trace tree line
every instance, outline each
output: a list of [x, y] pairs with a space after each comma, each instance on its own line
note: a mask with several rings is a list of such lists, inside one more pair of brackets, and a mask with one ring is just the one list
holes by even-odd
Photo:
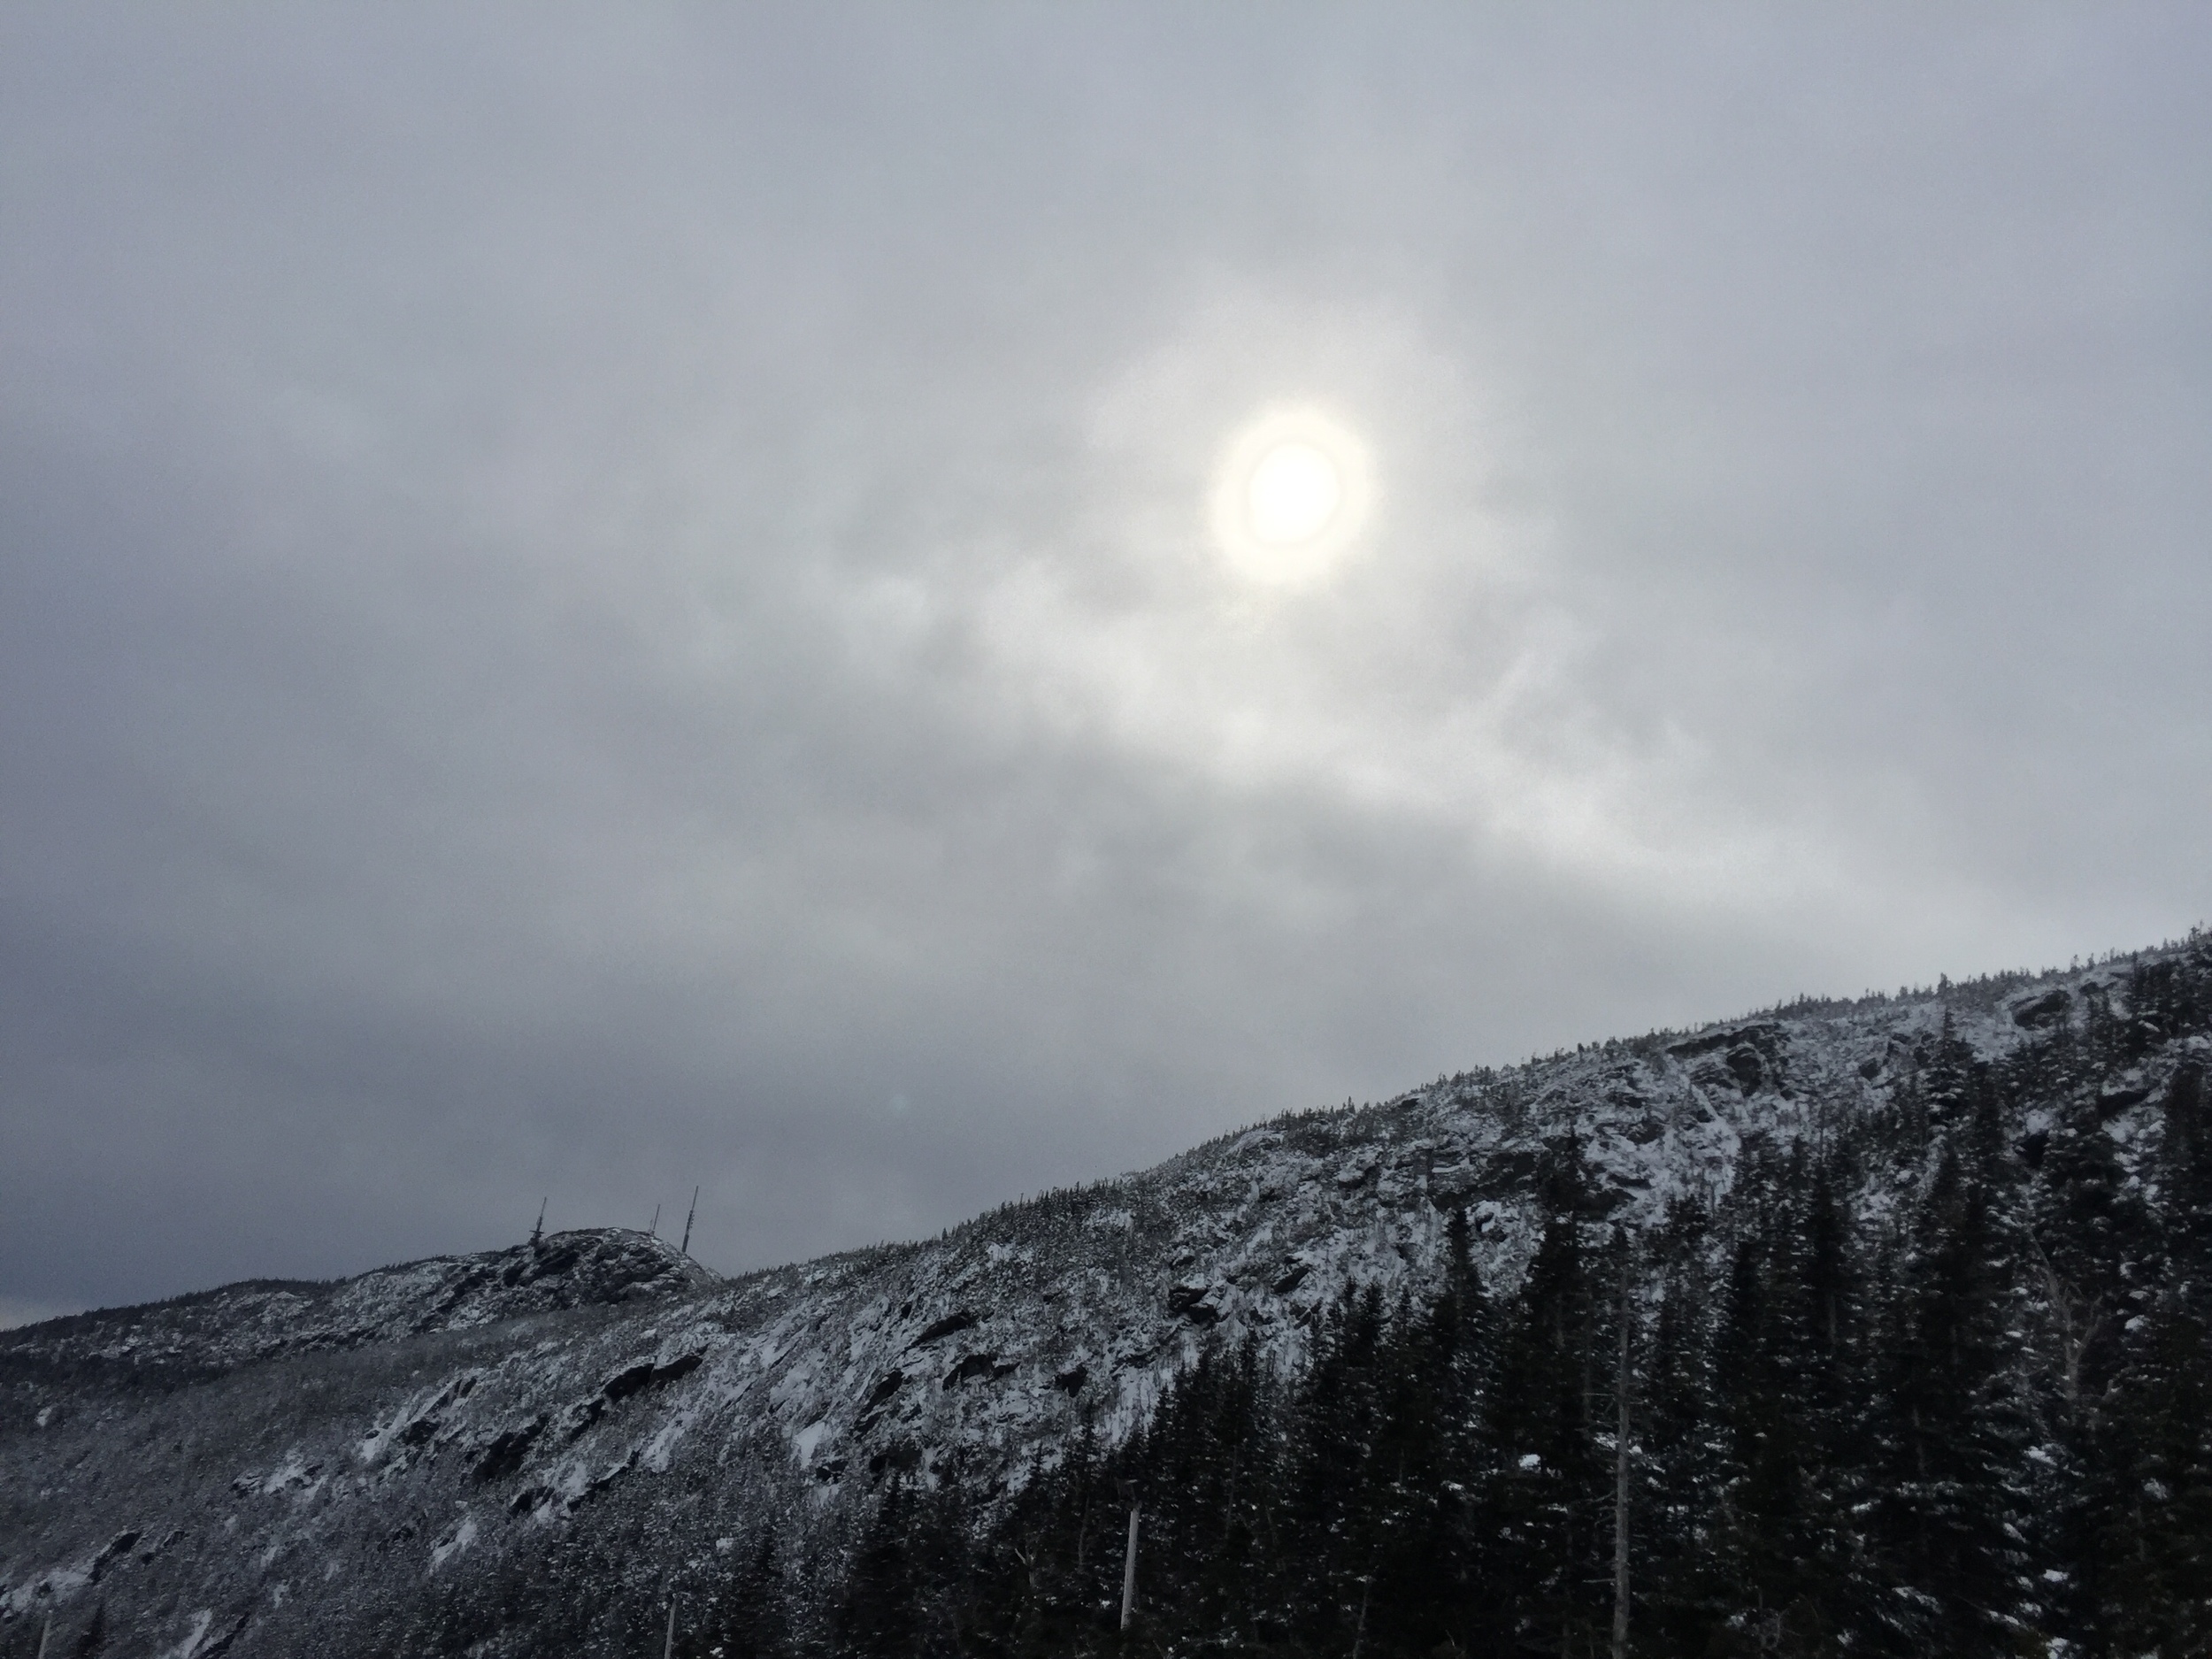
[[[1250, 1342], [1207, 1353], [1175, 1382], [1144, 1429], [1111, 1448], [1086, 1433], [986, 1517], [957, 1480], [888, 1479], [819, 1642], [842, 1654], [1061, 1655], [1135, 1651], [1293, 1655], [1639, 1655], [2200, 1654], [2212, 1649], [2212, 1127], [2196, 1036], [2212, 1029], [2212, 974], [2201, 956], [2157, 963], [1994, 1064], [1978, 1062], [1948, 1025], [1914, 1055], [1886, 1099], [1822, 1144], [1754, 1152], [1717, 1203], [1677, 1201], [1658, 1229], [1636, 1239], [1603, 1220], [1607, 1200], [1572, 1136], [1548, 1145], [1535, 1180], [1541, 1233], [1524, 1280], [1503, 1296], [1481, 1284], [1459, 1213], [1441, 1281], [1419, 1296], [1348, 1285], [1317, 1324], [1306, 1368], [1274, 1377]], [[1141, 1511], [1138, 1611], [1126, 1634], [1118, 1623], [1124, 1525], [1132, 1504]], [[2108, 1122], [2128, 1113], [2157, 1151], [2127, 1170]], [[703, 1645], [739, 1659], [789, 1650], [739, 1631]], [[2170, 1062], [2155, 1099], [2129, 1086], [2145, 1060]], [[755, 1557], [754, 1606], [772, 1602], [772, 1563]]]
[[[1483, 1284], [1464, 1212], [1450, 1217], [1443, 1271], [1418, 1292], [1348, 1283], [1316, 1315], [1303, 1366], [1279, 1375], [1248, 1339], [1204, 1350], [1136, 1432], [1112, 1444], [1090, 1423], [1002, 1493], [912, 1456], [884, 1459], [858, 1535], [827, 1554], [772, 1523], [736, 1543], [726, 1569], [684, 1609], [675, 1649], [695, 1659], [1035, 1659], [1131, 1654], [1450, 1659], [1455, 1655], [2185, 1655], [2212, 1652], [2212, 1129], [2204, 1061], [2212, 1028], [2212, 951], [2154, 961], [1988, 1064], [1945, 1025], [1893, 1062], [1878, 1105], [1837, 1114], [1818, 1140], [1748, 1145], [1725, 1193], [1672, 1202], [1661, 1225], [1633, 1235], [1610, 1222], [1612, 1200], [1571, 1134], [1547, 1145], [1534, 1177], [1535, 1243], [1525, 1273], [1508, 1288]], [[1126, 1630], [1120, 1613], [1130, 1508], [1141, 1513], [1137, 1606]], [[659, 1653], [664, 1627], [641, 1603], [625, 1624], [636, 1652]]]

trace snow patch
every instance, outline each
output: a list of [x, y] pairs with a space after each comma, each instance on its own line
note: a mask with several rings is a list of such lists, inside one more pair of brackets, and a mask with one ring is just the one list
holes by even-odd
[[473, 1515], [465, 1517], [442, 1540], [434, 1546], [431, 1552], [430, 1569], [434, 1572], [442, 1566], [449, 1558], [470, 1547], [478, 1538], [478, 1524]]
[[829, 1432], [829, 1425], [825, 1419], [811, 1424], [798, 1432], [793, 1438], [795, 1459], [801, 1468], [810, 1466], [816, 1449]]
[[213, 1619], [212, 1609], [202, 1609], [195, 1617], [194, 1624], [183, 1641], [172, 1651], [174, 1659], [192, 1659], [200, 1650], [205, 1640]]

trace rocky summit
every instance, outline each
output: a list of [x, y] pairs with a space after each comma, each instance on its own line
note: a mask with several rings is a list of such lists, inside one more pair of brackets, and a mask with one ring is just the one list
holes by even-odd
[[[1132, 1175], [1008, 1205], [944, 1235], [725, 1279], [642, 1233], [583, 1231], [320, 1283], [263, 1281], [0, 1333], [0, 1652], [178, 1655], [632, 1653], [791, 1653], [1115, 1650], [1126, 1504], [1156, 1510], [1135, 1628], [1161, 1651], [1604, 1652], [1622, 1618], [1636, 1652], [2202, 1652], [2204, 1581], [2142, 1555], [2211, 1535], [2212, 1457], [2160, 1389], [2202, 1371], [2204, 1074], [2212, 1058], [2212, 945], [2195, 938], [2090, 967], [1778, 1009], [1447, 1078], [1376, 1104], [1289, 1114]], [[1980, 1462], [1937, 1479], [1916, 1432], [1947, 1410]], [[1922, 1380], [1967, 1365], [1965, 1394], [1923, 1400], [1886, 1356], [1926, 1352]], [[1396, 1363], [1429, 1379], [1419, 1404], [1390, 1404]], [[1227, 1479], [1207, 1517], [1176, 1506]], [[1163, 1448], [1203, 1417], [1177, 1465]]]

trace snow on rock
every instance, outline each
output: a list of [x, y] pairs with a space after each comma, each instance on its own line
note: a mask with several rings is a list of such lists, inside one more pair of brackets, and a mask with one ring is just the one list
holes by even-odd
[[556, 1233], [534, 1243], [486, 1255], [442, 1257], [391, 1267], [333, 1283], [252, 1281], [140, 1308], [88, 1312], [8, 1332], [12, 1354], [63, 1365], [96, 1361], [142, 1369], [205, 1373], [303, 1351], [347, 1348], [497, 1323], [527, 1314], [653, 1301], [698, 1291], [719, 1282], [718, 1278], [664, 1241], [623, 1229]]
[[[232, 1658], [311, 1650], [324, 1624], [399, 1621], [432, 1571], [449, 1582], [563, 1528], [653, 1538], [703, 1559], [765, 1516], [841, 1539], [887, 1475], [969, 1481], [984, 1499], [1016, 1486], [1086, 1423], [1109, 1440], [1130, 1432], [1205, 1344], [1250, 1342], [1268, 1364], [1299, 1363], [1318, 1311], [1353, 1283], [1394, 1290], [1434, 1283], [1448, 1264], [1453, 1214], [1463, 1213], [1482, 1281], [1509, 1294], [1541, 1232], [1539, 1179], [1547, 1144], [1575, 1136], [1596, 1179], [1589, 1225], [1653, 1227], [1677, 1199], [1724, 1194], [1754, 1154], [1784, 1155], [1882, 1105], [1924, 1071], [1946, 1021], [1971, 1054], [1987, 1059], [2095, 1009], [2124, 1010], [2124, 976], [2105, 969], [1929, 995], [1813, 1005], [1448, 1078], [1375, 1106], [1293, 1115], [1201, 1146], [1150, 1171], [1007, 1205], [927, 1243], [891, 1245], [726, 1279], [634, 1232], [565, 1233], [501, 1252], [436, 1258], [327, 1285], [257, 1283], [0, 1333], [0, 1622], [99, 1594], [112, 1622], [140, 1620], [131, 1651], [181, 1651], [173, 1609], [211, 1606], [182, 1646], [224, 1641]], [[2137, 1072], [2112, 1079], [2096, 1102], [2124, 1163], [2155, 1157], [2162, 1094], [2184, 1056], [2155, 1046]], [[1856, 1201], [1877, 1223], [1901, 1210], [1915, 1175], [1886, 1171]]]

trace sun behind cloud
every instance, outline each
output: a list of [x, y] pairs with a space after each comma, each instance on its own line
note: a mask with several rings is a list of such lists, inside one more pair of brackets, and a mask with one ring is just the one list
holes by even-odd
[[1365, 445], [1342, 425], [1310, 405], [1272, 409], [1254, 419], [1228, 445], [1215, 477], [1210, 504], [1210, 525], [1221, 549], [1241, 573], [1258, 581], [1279, 584], [1307, 583], [1325, 575], [1351, 547], [1367, 521], [1373, 496], [1372, 465]]

